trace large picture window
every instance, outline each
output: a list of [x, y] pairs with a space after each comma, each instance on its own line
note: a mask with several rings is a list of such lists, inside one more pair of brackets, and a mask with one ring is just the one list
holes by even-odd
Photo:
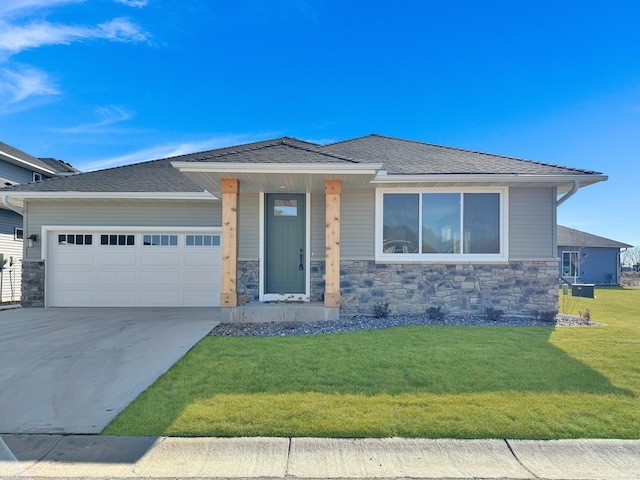
[[378, 220], [377, 231], [378, 237], [377, 258], [402, 261], [450, 261], [471, 259], [506, 260], [506, 242], [504, 237], [506, 230], [506, 190], [501, 190], [437, 191], [412, 190], [400, 192], [396, 190], [379, 190], [377, 196]]

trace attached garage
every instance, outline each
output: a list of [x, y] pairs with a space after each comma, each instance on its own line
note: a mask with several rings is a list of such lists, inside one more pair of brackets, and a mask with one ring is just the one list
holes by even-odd
[[220, 229], [192, 229], [106, 228], [59, 227], [46, 232], [46, 305], [53, 307], [82, 307], [86, 306], [105, 307], [195, 306], [219, 306], [221, 285], [221, 240]]

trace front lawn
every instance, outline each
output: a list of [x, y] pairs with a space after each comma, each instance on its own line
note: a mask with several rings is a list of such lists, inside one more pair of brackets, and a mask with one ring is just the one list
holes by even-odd
[[114, 420], [103, 433], [113, 435], [402, 437], [503, 438], [640, 438], [640, 288], [596, 288], [597, 299], [560, 298], [566, 313], [575, 314], [588, 308], [594, 322], [606, 323], [607, 327], [460, 327], [416, 326], [326, 335], [260, 338], [207, 337]]

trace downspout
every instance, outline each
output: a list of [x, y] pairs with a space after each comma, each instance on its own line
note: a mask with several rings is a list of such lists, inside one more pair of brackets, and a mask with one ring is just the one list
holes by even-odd
[[14, 205], [9, 201], [8, 196], [7, 194], [2, 194], [2, 202], [6, 207], [15, 212], [21, 215], [23, 215], [24, 208]]
[[556, 207], [558, 207], [567, 200], [575, 194], [579, 188], [580, 187], [579, 180], [575, 179], [577, 180], [573, 180], [573, 185], [571, 189], [567, 192], [559, 199], [556, 202]]

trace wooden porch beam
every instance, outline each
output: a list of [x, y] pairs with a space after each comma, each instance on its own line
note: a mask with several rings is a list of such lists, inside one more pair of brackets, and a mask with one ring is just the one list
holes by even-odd
[[341, 180], [325, 180], [325, 186], [326, 218], [326, 230], [325, 234], [326, 244], [325, 271], [325, 284], [324, 303], [325, 307], [339, 307], [341, 303], [340, 288], [340, 218], [341, 184]]
[[220, 299], [220, 307], [237, 307], [237, 268], [238, 234], [237, 230], [238, 224], [238, 203], [239, 183], [237, 179], [221, 179], [221, 185], [222, 207], [222, 281]]

